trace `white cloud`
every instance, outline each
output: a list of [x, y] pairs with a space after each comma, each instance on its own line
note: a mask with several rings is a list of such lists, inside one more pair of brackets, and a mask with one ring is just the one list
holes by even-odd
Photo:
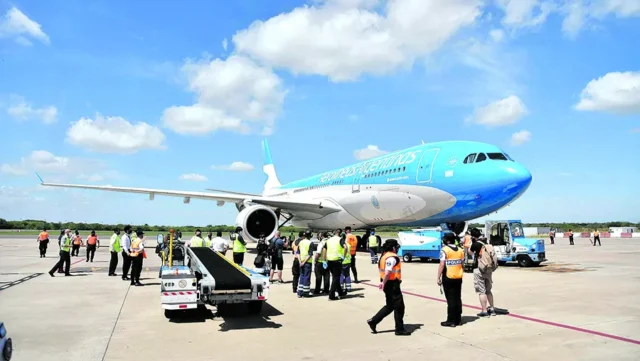
[[562, 9], [562, 11], [565, 15], [562, 26], [563, 31], [570, 37], [575, 37], [585, 25], [596, 20], [601, 20], [610, 15], [622, 18], [640, 16], [640, 1], [636, 0], [601, 0], [597, 1], [577, 0], [571, 0], [566, 3]]
[[83, 118], [73, 123], [67, 131], [67, 142], [87, 149], [95, 152], [108, 153], [117, 153], [130, 154], [145, 149], [164, 149], [165, 136], [157, 127], [141, 122], [133, 124], [121, 117], [104, 117], [97, 113], [95, 119]]
[[516, 96], [512, 96], [505, 98], [494, 102], [483, 107], [477, 108], [472, 116], [467, 119], [467, 121], [491, 127], [503, 126], [516, 123], [524, 116], [528, 114], [528, 110], [522, 101]]
[[358, 149], [354, 151], [354, 155], [355, 159], [360, 160], [364, 160], [372, 158], [383, 155], [388, 153], [388, 151], [383, 150], [379, 149], [379, 147], [375, 145], [368, 145], [366, 148]]
[[12, 37], [19, 45], [28, 46], [32, 45], [30, 41], [26, 38], [27, 36], [38, 40], [46, 44], [50, 43], [49, 36], [42, 31], [40, 24], [30, 19], [16, 7], [11, 7], [7, 12], [3, 18], [0, 18], [0, 38], [5, 37]]
[[523, 130], [512, 134], [511, 141], [512, 145], [520, 145], [530, 141], [532, 136], [531, 132], [530, 132], [526, 130]]
[[187, 61], [182, 69], [188, 81], [189, 89], [197, 95], [197, 103], [191, 106], [175, 106], [165, 109], [162, 119], [165, 126], [180, 134], [202, 135], [222, 129], [245, 133], [254, 131], [257, 125], [265, 135], [272, 132], [275, 120], [280, 113], [286, 92], [283, 88], [282, 80], [268, 68], [261, 66], [245, 56], [232, 55], [225, 60], [217, 59], [210, 61], [206, 59], [199, 62]]
[[504, 10], [505, 15], [502, 22], [505, 26], [516, 28], [533, 27], [544, 23], [550, 14], [557, 9], [554, 3], [550, 1], [532, 0], [496, 0], [497, 6]]
[[462, 28], [472, 25], [480, 14], [481, 0], [386, 0], [382, 15], [374, 10], [380, 1], [362, 0], [333, 0], [321, 2], [319, 6], [303, 6], [263, 21], [256, 21], [247, 29], [237, 32], [233, 37], [236, 51], [247, 54], [274, 67], [286, 68], [295, 74], [316, 74], [328, 76], [334, 82], [355, 80], [365, 73], [384, 75], [402, 67], [410, 67], [416, 59], [426, 56], [438, 49]]
[[640, 113], [640, 72], [611, 72], [597, 79], [591, 80], [581, 92], [580, 101], [575, 107], [578, 111], [601, 111], [620, 114]]
[[252, 171], [254, 168], [254, 166], [248, 163], [243, 162], [239, 161], [235, 161], [228, 165], [214, 165], [210, 168], [217, 170], [239, 171]]
[[46, 124], [50, 124], [56, 122], [58, 113], [57, 108], [53, 106], [49, 106], [41, 108], [36, 108], [27, 102], [24, 97], [13, 95], [15, 96], [11, 96], [10, 103], [6, 110], [8, 115], [15, 119], [24, 121], [27, 120], [36, 119], [41, 121]]
[[178, 178], [181, 180], [186, 180], [200, 182], [204, 182], [208, 181], [208, 178], [206, 176], [199, 174], [191, 173], [189, 174], [183, 174]]
[[504, 31], [500, 29], [494, 29], [489, 32], [490, 36], [494, 42], [501, 42], [503, 39], [504, 35]]

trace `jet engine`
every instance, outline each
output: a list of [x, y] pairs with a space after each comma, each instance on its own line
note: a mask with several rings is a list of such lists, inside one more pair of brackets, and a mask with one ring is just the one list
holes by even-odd
[[236, 227], [242, 227], [243, 231], [242, 234], [247, 242], [257, 242], [261, 233], [268, 239], [274, 235], [278, 228], [278, 217], [272, 209], [268, 207], [260, 205], [251, 205], [241, 210], [236, 218]]

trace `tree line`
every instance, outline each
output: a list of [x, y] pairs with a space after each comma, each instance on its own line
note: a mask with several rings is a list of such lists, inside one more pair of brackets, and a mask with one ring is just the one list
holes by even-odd
[[[76, 230], [110, 231], [116, 228], [123, 229], [126, 224], [81, 223], [83, 222], [50, 222], [43, 220], [28, 220], [10, 221], [0, 218], [0, 229], [11, 230], [40, 230], [45, 228], [49, 230], [69, 229]], [[556, 229], [565, 231], [569, 229], [573, 231], [591, 231], [595, 229], [605, 230], [611, 227], [640, 227], [640, 223], [613, 221], [615, 222], [553, 223], [524, 223], [523, 227], [550, 227]], [[236, 227], [232, 225], [202, 225], [198, 226], [190, 225], [186, 226], [164, 225], [152, 225], [144, 224], [142, 225], [130, 225], [135, 229], [139, 228], [146, 232], [155, 232], [166, 231], [170, 229], [179, 230], [183, 232], [194, 232], [197, 228], [204, 232], [210, 231], [232, 232]], [[376, 232], [395, 232], [407, 230], [407, 227], [377, 227]], [[296, 233], [304, 229], [291, 226], [280, 227], [281, 232], [286, 233]], [[469, 227], [483, 228], [485, 224], [477, 223], [472, 223]]]

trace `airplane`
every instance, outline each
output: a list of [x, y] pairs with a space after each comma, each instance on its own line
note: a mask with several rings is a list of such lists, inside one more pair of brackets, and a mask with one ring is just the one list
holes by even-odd
[[157, 195], [182, 197], [187, 205], [193, 199], [214, 200], [219, 207], [229, 202], [235, 205], [239, 212], [236, 217], [236, 225], [242, 228], [245, 240], [256, 243], [261, 235], [269, 239], [285, 224], [316, 230], [332, 230], [349, 226], [354, 230], [386, 226], [419, 227], [443, 226], [459, 235], [465, 231], [469, 221], [495, 212], [513, 202], [523, 195], [532, 181], [532, 173], [496, 146], [480, 142], [464, 141], [446, 141], [422, 144], [389, 153], [351, 165], [285, 184], [279, 181], [266, 138], [262, 143], [264, 162], [263, 170], [267, 177], [262, 194], [255, 194], [216, 190], [205, 192], [74, 184], [46, 183], [38, 176], [43, 186], [148, 194], [151, 201]]

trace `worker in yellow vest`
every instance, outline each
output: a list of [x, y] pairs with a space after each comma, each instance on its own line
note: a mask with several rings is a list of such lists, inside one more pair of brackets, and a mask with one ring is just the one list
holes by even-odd
[[233, 247], [233, 259], [234, 263], [242, 266], [244, 258], [246, 251], [246, 243], [241, 234], [243, 230], [241, 227], [237, 227], [234, 234], [232, 235]]
[[346, 242], [346, 238], [341, 235], [341, 229], [338, 229], [331, 238], [329, 238], [324, 246], [322, 258], [327, 260], [327, 265], [332, 277], [329, 293], [329, 300], [336, 300], [340, 299], [335, 295], [337, 291], [339, 297], [343, 297], [347, 294], [340, 286], [340, 277], [342, 273], [342, 263], [345, 258], [347, 253]]
[[70, 261], [71, 257], [70, 253], [71, 249], [71, 229], [66, 229], [61, 237], [60, 242], [60, 256], [59, 260], [53, 268], [49, 272], [50, 276], [54, 278], [54, 272], [62, 268], [64, 264], [64, 270], [65, 276], [71, 276], [70, 271]]
[[210, 247], [206, 241], [201, 237], [201, 230], [197, 229], [194, 236], [191, 238], [190, 242], [189, 247]]
[[462, 308], [461, 292], [463, 273], [463, 267], [464, 253], [463, 249], [455, 245], [457, 237], [452, 233], [446, 233], [443, 239], [443, 244], [440, 254], [440, 263], [437, 275], [437, 285], [442, 286], [447, 302], [447, 320], [440, 324], [444, 327], [452, 327], [461, 326]]
[[300, 264], [300, 277], [297, 292], [298, 298], [307, 297], [309, 296], [311, 283], [311, 276], [313, 261], [313, 250], [311, 246], [311, 242], [312, 232], [308, 230], [303, 233], [303, 238], [298, 245], [298, 256]]
[[118, 255], [121, 251], [120, 240], [120, 231], [117, 227], [110, 239], [110, 255], [111, 255], [108, 274], [110, 276], [116, 276], [117, 274], [115, 273], [118, 263]]
[[347, 241], [345, 245], [346, 248], [345, 257], [342, 263], [342, 273], [340, 279], [340, 285], [343, 290], [345, 294], [351, 291], [351, 283], [350, 270], [352, 262], [352, 257], [350, 252], [351, 246]]
[[395, 335], [402, 336], [410, 335], [410, 332], [405, 330], [403, 319], [405, 311], [405, 306], [400, 286], [402, 279], [400, 258], [397, 253], [400, 246], [398, 241], [394, 239], [389, 239], [382, 245], [383, 251], [378, 264], [380, 281], [379, 289], [384, 291], [386, 303], [379, 311], [379, 312], [370, 319], [366, 321], [373, 333], [377, 333], [376, 326], [387, 316], [393, 312], [395, 323]]
[[143, 265], [144, 249], [144, 233], [140, 228], [136, 232], [136, 238], [131, 241], [130, 252], [129, 254], [131, 258], [132, 269], [131, 270], [131, 286], [144, 286], [140, 282], [140, 277]]
[[355, 283], [359, 283], [358, 278], [356, 266], [356, 253], [358, 244], [358, 240], [356, 236], [351, 233], [351, 227], [347, 226], [345, 229], [346, 241], [350, 246], [350, 253], [351, 257], [350, 264], [350, 269], [353, 274], [353, 278]]
[[329, 238], [329, 232], [323, 232], [321, 235], [321, 240], [317, 246], [315, 253], [314, 251], [315, 271], [315, 284], [314, 295], [318, 295], [322, 293], [328, 294], [330, 287], [330, 272], [325, 258], [326, 254], [323, 255], [324, 244], [325, 245]]
[[373, 264], [377, 264], [378, 262], [378, 258], [377, 254], [379, 249], [381, 245], [381, 240], [380, 236], [376, 235], [374, 229], [372, 229], [368, 231], [368, 232], [365, 236], [367, 239], [367, 241], [370, 253], [371, 259], [371, 263]]
[[292, 252], [294, 257], [292, 267], [292, 283], [293, 293], [297, 293], [297, 289], [299, 284], [300, 272], [300, 260], [298, 256], [298, 251], [299, 243], [302, 241], [304, 234], [303, 230], [298, 234], [298, 238], [294, 240], [291, 240], [292, 244]]

